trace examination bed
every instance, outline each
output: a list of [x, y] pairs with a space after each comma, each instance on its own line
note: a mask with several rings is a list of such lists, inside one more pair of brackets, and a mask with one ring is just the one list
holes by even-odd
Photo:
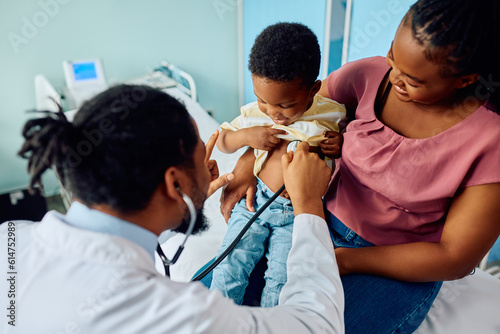
[[[478, 268], [475, 273], [463, 279], [445, 282], [442, 287], [428, 315], [416, 333], [448, 334], [493, 333], [500, 333], [500, 280]], [[171, 279], [179, 281], [189, 281], [198, 269], [214, 257], [221, 244], [226, 228], [226, 224], [220, 212], [220, 205], [219, 201], [221, 190], [218, 190], [212, 197], [207, 200], [204, 211], [210, 223], [210, 229], [198, 236], [193, 236], [188, 239], [185, 249], [176, 264], [171, 267]], [[162, 90], [183, 101], [198, 126], [201, 138], [206, 142], [211, 135], [218, 129], [220, 124], [205, 111], [196, 100], [196, 93], [194, 81], [187, 73], [180, 71], [181, 75], [175, 73], [178, 69], [164, 62], [162, 67], [168, 75], [181, 83]], [[241, 150], [233, 154], [223, 154], [215, 148], [211, 157], [218, 162], [221, 175], [231, 172], [237, 160], [243, 151]], [[173, 233], [165, 233], [159, 237], [163, 249], [167, 256], [172, 256], [184, 238]], [[161, 262], [157, 257], [157, 267], [159, 271], [164, 272]]]

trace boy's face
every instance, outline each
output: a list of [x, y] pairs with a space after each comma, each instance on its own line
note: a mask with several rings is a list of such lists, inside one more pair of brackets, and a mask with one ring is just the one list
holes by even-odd
[[311, 105], [314, 97], [320, 87], [320, 81], [317, 81], [315, 85], [310, 89], [305, 86], [299, 78], [289, 82], [282, 82], [270, 80], [261, 76], [252, 75], [254, 91], [257, 98], [259, 109], [271, 118], [275, 124], [282, 125], [288, 125], [298, 120]]

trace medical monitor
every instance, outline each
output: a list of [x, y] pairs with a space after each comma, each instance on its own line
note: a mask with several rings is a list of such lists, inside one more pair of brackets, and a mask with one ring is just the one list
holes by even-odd
[[102, 63], [100, 59], [89, 59], [91, 60], [67, 61], [62, 62], [67, 86], [70, 89], [86, 88], [92, 86], [106, 86], [106, 80], [104, 74]]

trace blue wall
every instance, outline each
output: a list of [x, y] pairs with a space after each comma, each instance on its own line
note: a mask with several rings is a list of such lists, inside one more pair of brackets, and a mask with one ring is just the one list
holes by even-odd
[[351, 28], [349, 42], [348, 57], [348, 61], [379, 55], [385, 56], [389, 49], [398, 26], [404, 16], [410, 7], [416, 0], [386, 0], [382, 1], [364, 0], [353, 0], [351, 20]]
[[[35, 107], [33, 78], [37, 74], [44, 74], [55, 87], [64, 86], [62, 66], [63, 60], [101, 57], [108, 82], [115, 83], [147, 73], [162, 60], [167, 60], [192, 74], [199, 88], [199, 101], [204, 108], [213, 109], [215, 117], [221, 121], [232, 117], [238, 109], [237, 16], [236, 0], [203, 1], [199, 0], [145, 0], [141, 1], [125, 0], [56, 0], [14, 1], [0, 0], [0, 192], [14, 188], [25, 187], [28, 182], [25, 161], [15, 156], [22, 143], [21, 129], [28, 116], [24, 111]], [[46, 192], [50, 194], [58, 189], [53, 175], [45, 178]]]
[[321, 52], [323, 55], [324, 40], [325, 36], [326, 0], [316, 0], [312, 1], [298, 0], [248, 0], [243, 2], [243, 33], [244, 75], [244, 104], [251, 102], [256, 100], [253, 89], [251, 74], [248, 68], [248, 62], [250, 51], [258, 34], [266, 27], [277, 22], [299, 22], [308, 26], [316, 35], [320, 46]]

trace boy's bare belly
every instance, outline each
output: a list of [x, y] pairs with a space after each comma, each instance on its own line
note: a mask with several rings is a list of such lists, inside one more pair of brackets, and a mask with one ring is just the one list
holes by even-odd
[[[276, 192], [283, 185], [284, 181], [282, 171], [282, 166], [281, 159], [282, 155], [286, 153], [287, 147], [290, 141], [281, 140], [279, 144], [273, 150], [268, 152], [268, 156], [258, 176], [267, 186], [271, 191]], [[320, 152], [319, 147], [310, 147], [310, 151], [316, 152]], [[282, 197], [289, 198], [289, 194], [285, 191], [281, 195]]]

